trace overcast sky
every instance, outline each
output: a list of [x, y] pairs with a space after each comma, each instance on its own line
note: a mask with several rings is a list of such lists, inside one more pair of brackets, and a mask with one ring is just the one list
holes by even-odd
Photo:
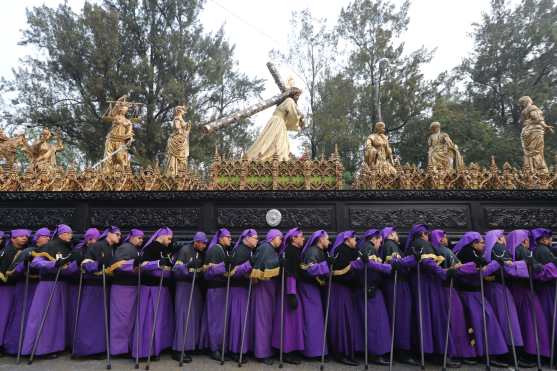
[[[269, 79], [264, 97], [276, 94], [278, 90], [271, 81], [265, 64], [269, 59], [269, 50], [274, 49], [286, 49], [289, 23], [292, 12], [309, 8], [315, 18], [327, 18], [330, 24], [334, 24], [342, 7], [350, 3], [350, 0], [207, 0], [201, 19], [207, 31], [215, 31], [223, 25], [230, 42], [236, 45], [236, 56], [239, 63], [239, 69], [249, 75]], [[481, 14], [489, 9], [490, 0], [413, 0], [410, 10], [410, 24], [404, 40], [409, 52], [423, 46], [430, 49], [437, 48], [433, 61], [424, 70], [426, 77], [432, 79], [442, 72], [454, 68], [472, 49], [472, 40], [468, 35], [472, 30], [471, 24], [480, 20]], [[2, 0], [0, 8], [0, 34], [2, 34], [2, 58], [0, 58], [0, 76], [11, 78], [11, 68], [17, 65], [18, 59], [32, 51], [17, 44], [21, 37], [21, 31], [25, 26], [25, 8], [41, 5], [56, 6], [62, 0]], [[262, 125], [270, 113], [265, 112], [255, 117], [258, 125]], [[84, 0], [67, 0], [77, 11], [83, 5]], [[283, 65], [279, 69], [284, 78], [293, 74], [288, 67]], [[394, 0], [398, 5], [401, 0]], [[518, 0], [511, 0], [514, 4]]]

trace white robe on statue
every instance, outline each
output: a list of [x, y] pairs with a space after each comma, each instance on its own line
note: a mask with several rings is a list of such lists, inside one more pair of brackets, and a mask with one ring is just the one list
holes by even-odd
[[287, 131], [300, 131], [299, 125], [301, 116], [298, 111], [296, 103], [292, 98], [287, 98], [276, 108], [271, 118], [266, 125], [255, 142], [246, 153], [247, 160], [272, 160], [274, 154], [277, 153], [279, 161], [288, 161], [290, 152]]

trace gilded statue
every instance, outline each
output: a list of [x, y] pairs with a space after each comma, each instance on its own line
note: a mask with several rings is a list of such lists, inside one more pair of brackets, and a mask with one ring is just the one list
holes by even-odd
[[393, 175], [397, 173], [394, 163], [393, 156], [388, 137], [385, 133], [385, 125], [382, 121], [375, 124], [373, 132], [367, 139], [365, 147], [365, 161], [370, 169], [376, 169], [380, 175]]
[[58, 130], [55, 137], [57, 142], [53, 143], [49, 143], [52, 137], [52, 133], [48, 128], [44, 128], [38, 140], [37, 140], [25, 151], [28, 153], [31, 163], [31, 168], [38, 170], [47, 170], [52, 171], [56, 169], [57, 165], [56, 154], [64, 149], [64, 145], [61, 138], [61, 132]]
[[248, 150], [245, 155], [248, 160], [267, 161], [272, 160], [274, 154], [277, 154], [279, 161], [287, 161], [290, 157], [290, 148], [287, 131], [299, 131], [303, 126], [303, 116], [300, 112], [297, 103], [302, 91], [293, 87], [294, 94], [283, 101], [276, 108], [272, 116], [253, 145]]
[[183, 119], [183, 115], [186, 113], [186, 106], [179, 106], [175, 108], [175, 113], [172, 125], [173, 131], [167, 142], [166, 155], [166, 160], [164, 172], [165, 176], [178, 176], [181, 170], [187, 169], [189, 153], [189, 137], [191, 129], [191, 123], [187, 122]]
[[28, 147], [24, 134], [17, 135], [12, 138], [10, 138], [4, 134], [3, 130], [0, 129], [0, 159], [4, 159], [7, 168], [12, 169], [16, 161], [16, 156], [17, 148], [22, 147], [25, 151]]
[[131, 105], [126, 96], [122, 96], [114, 103], [105, 116], [105, 120], [111, 124], [112, 126], [106, 138], [105, 143], [103, 171], [110, 174], [115, 168], [125, 169], [130, 166], [128, 147], [132, 142], [134, 137], [133, 124], [126, 116]]
[[438, 122], [434, 122], [430, 125], [431, 133], [428, 139], [428, 167], [432, 167], [440, 170], [447, 171], [454, 169], [458, 170], [464, 166], [464, 162], [457, 145], [453, 143], [450, 137], [447, 133], [441, 131], [441, 124]]
[[10, 139], [4, 132], [4, 131], [1, 127], [0, 130], [0, 143], [3, 143]]
[[519, 103], [521, 110], [521, 121], [522, 125], [521, 140], [524, 156], [524, 167], [534, 171], [549, 172], [544, 157], [544, 137], [546, 133], [554, 133], [553, 127], [545, 123], [543, 112], [535, 105], [529, 96], [524, 96], [519, 99]]

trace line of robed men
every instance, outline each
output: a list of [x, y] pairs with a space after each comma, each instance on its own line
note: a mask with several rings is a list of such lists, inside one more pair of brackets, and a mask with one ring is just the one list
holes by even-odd
[[[290, 229], [285, 235], [275, 229], [270, 230], [262, 243], [254, 229], [244, 230], [234, 245], [228, 229], [219, 229], [209, 242], [204, 232], [196, 233], [191, 243], [172, 244], [173, 231], [165, 227], [157, 230], [145, 244], [143, 231], [132, 229], [122, 243], [120, 229], [111, 227], [102, 232], [92, 228], [86, 231], [81, 242], [73, 247], [71, 227], [61, 224], [52, 232], [46, 228], [38, 229], [31, 238], [31, 230], [12, 230], [0, 253], [0, 340], [4, 353], [21, 356], [48, 356], [70, 349], [75, 357], [106, 353], [110, 355], [130, 355], [137, 360], [157, 356], [165, 349], [172, 348], [174, 358], [183, 362], [191, 362], [191, 351], [209, 350], [212, 359], [223, 361], [232, 358], [243, 363], [247, 352], [267, 364], [280, 348], [282, 361], [298, 364], [303, 356], [309, 358], [323, 357], [329, 352], [341, 363], [357, 366], [356, 354], [365, 353], [365, 360], [384, 365], [394, 361], [390, 354], [401, 362], [418, 365], [428, 359], [451, 367], [483, 361], [498, 367], [513, 363], [528, 367], [554, 357], [557, 261], [552, 248], [552, 232], [546, 229], [514, 230], [506, 236], [502, 230], [490, 231], [483, 236], [477, 232], [466, 232], [455, 246], [450, 246], [446, 233], [419, 223], [413, 226], [403, 247], [395, 228], [369, 229], [358, 241], [353, 230], [338, 233], [332, 247], [326, 230], [315, 231], [307, 241], [299, 228]], [[106, 285], [107, 275], [110, 279], [110, 289]]]

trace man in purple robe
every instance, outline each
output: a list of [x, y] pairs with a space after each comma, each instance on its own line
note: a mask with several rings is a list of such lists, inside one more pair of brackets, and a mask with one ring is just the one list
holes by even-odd
[[[22, 315], [25, 310], [25, 318], [24, 328], [28, 318], [29, 310], [38, 281], [38, 272], [28, 266], [33, 258], [32, 252], [41, 248], [49, 242], [51, 237], [51, 231], [47, 228], [40, 228], [34, 234], [29, 247], [23, 249], [14, 259], [12, 265], [7, 273], [8, 278], [15, 281], [15, 296], [4, 339], [4, 351], [8, 354], [15, 355], [18, 351]], [[25, 292], [25, 283], [27, 272], [27, 268], [29, 268], [29, 283], [27, 299], [24, 298]], [[23, 307], [25, 299], [27, 304], [25, 309]]]
[[[430, 270], [436, 273], [435, 278], [431, 282], [437, 285], [432, 297], [430, 298], [433, 305], [439, 307], [441, 317], [436, 321], [432, 322], [434, 336], [436, 343], [445, 345], [447, 321], [450, 321], [450, 328], [447, 351], [448, 355], [448, 363], [455, 363], [457, 358], [467, 365], [477, 364], [476, 358], [475, 343], [471, 334], [473, 329], [466, 316], [460, 296], [455, 288], [458, 284], [458, 276], [467, 269], [475, 270], [475, 266], [464, 266], [449, 246], [449, 241], [445, 231], [438, 229], [431, 232], [431, 242], [437, 257], [436, 265], [429, 264]], [[453, 279], [453, 289], [449, 288], [451, 279]], [[443, 354], [444, 350], [437, 349], [438, 353]], [[451, 313], [448, 313], [450, 303]]]
[[550, 331], [548, 336], [552, 336], [551, 329], [557, 332], [557, 325], [554, 321], [555, 305], [555, 287], [557, 280], [557, 258], [552, 251], [552, 231], [544, 228], [536, 228], [531, 231], [531, 238], [534, 249], [534, 259], [543, 265], [543, 270], [536, 275], [536, 290], [542, 306]]
[[[396, 292], [395, 325], [395, 349], [398, 361], [404, 363], [415, 366], [419, 365], [412, 355], [413, 319], [414, 304], [409, 283], [409, 276], [410, 270], [415, 268], [416, 264], [415, 256], [411, 254], [406, 256], [400, 247], [400, 242], [398, 234], [394, 227], [386, 227], [381, 232], [382, 243], [381, 250], [381, 256], [383, 261], [391, 264], [392, 267], [398, 271]], [[389, 317], [392, 316], [394, 300], [394, 271], [384, 278], [382, 289], [386, 300]], [[390, 318], [391, 324], [393, 319]]]
[[227, 229], [221, 228], [216, 233], [211, 240], [207, 248], [205, 259], [206, 270], [204, 276], [207, 286], [205, 320], [207, 324], [210, 355], [213, 360], [221, 361], [221, 350], [224, 333], [224, 316], [230, 313], [224, 313], [226, 306], [226, 287], [227, 281], [226, 276], [233, 261], [233, 256], [229, 251], [231, 244], [231, 234]]
[[[499, 263], [493, 260], [489, 263], [484, 259], [485, 242], [480, 233], [471, 231], [465, 233], [455, 246], [453, 250], [462, 264], [458, 271], [457, 288], [460, 293], [466, 316], [469, 320], [474, 334], [475, 351], [478, 357], [485, 357], [486, 353], [485, 336], [486, 331], [491, 366], [505, 368], [509, 366], [503, 358], [509, 351], [504, 335], [494, 310], [488, 299], [483, 300], [485, 307], [482, 306], [480, 279], [490, 276], [500, 268]], [[484, 327], [483, 316], [485, 309], [486, 327]]]
[[[174, 231], [167, 227], [162, 227], [156, 231], [142, 248], [141, 265], [141, 283], [139, 309], [139, 321], [134, 324], [139, 327], [140, 341], [137, 347], [136, 338], [132, 336], [132, 354], [136, 354], [137, 348], [139, 348], [139, 358], [145, 358], [149, 356], [158, 357], [162, 351], [172, 346], [174, 335], [174, 311], [169, 287], [170, 283], [172, 265], [171, 256], [171, 245]], [[155, 309], [158, 305], [158, 312], [155, 317]], [[155, 326], [154, 339], [152, 335], [154, 325]]]
[[253, 267], [251, 273], [250, 278], [256, 280], [253, 289], [253, 295], [250, 303], [253, 309], [253, 337], [254, 341], [253, 350], [254, 356], [260, 361], [268, 365], [272, 364], [271, 358], [273, 354], [272, 345], [273, 318], [276, 305], [277, 291], [277, 279], [280, 271], [278, 254], [278, 250], [282, 243], [283, 235], [278, 229], [271, 229], [268, 232], [264, 241], [257, 247], [253, 260]]
[[[67, 269], [72, 258], [71, 254], [73, 230], [68, 226], [61, 224], [54, 230], [54, 238], [33, 254], [34, 258], [30, 266], [40, 272], [40, 280], [36, 288], [29, 312], [29, 319], [26, 325], [22, 351], [22, 355], [30, 355], [35, 344], [36, 348], [35, 356], [50, 355], [55, 356], [66, 348], [66, 311], [59, 308], [65, 308], [67, 301], [67, 284], [62, 280], [55, 281], [56, 275]], [[38, 332], [42, 317], [46, 313], [46, 319], [40, 337]], [[54, 293], [50, 307], [46, 306], [52, 291]]]
[[[301, 362], [295, 353], [304, 351], [303, 312], [299, 297], [299, 291], [298, 286], [302, 276], [300, 253], [304, 245], [304, 236], [302, 231], [298, 228], [293, 228], [288, 231], [284, 237], [279, 254], [283, 263], [281, 268], [284, 272], [284, 303], [282, 324], [283, 336], [283, 358], [284, 362], [297, 365]], [[281, 319], [281, 294], [279, 291], [279, 296], [276, 303], [275, 313], [273, 321], [273, 333], [272, 344], [275, 349], [280, 349]]]
[[[243, 346], [242, 353], [246, 353], [253, 350], [253, 339], [250, 335], [253, 331], [253, 307], [248, 301], [248, 288], [250, 280], [250, 275], [252, 271], [252, 263], [254, 260], [254, 252], [257, 247], [258, 241], [258, 237], [257, 232], [253, 229], [247, 229], [242, 232], [232, 250], [233, 260], [232, 264], [229, 311], [229, 316], [231, 319], [228, 326], [228, 349], [232, 354], [232, 358], [238, 363], [241, 345], [242, 332], [244, 325], [245, 313], [249, 304], [249, 309], [251, 316], [248, 316], [246, 323], [246, 333]], [[243, 356], [242, 362], [246, 362], [247, 358]]]
[[[405, 246], [405, 254], [415, 256], [418, 263], [416, 269], [411, 274], [411, 281], [414, 301], [416, 304], [416, 309], [414, 313], [414, 319], [415, 329], [414, 329], [416, 349], [420, 350], [420, 339], [423, 339], [423, 350], [425, 354], [433, 354], [442, 349], [442, 343], [434, 343], [432, 328], [432, 321], [436, 320], [441, 315], [440, 310], [431, 303], [431, 298], [436, 286], [434, 283], [436, 273], [427, 267], [437, 266], [436, 257], [433, 247], [429, 241], [429, 228], [423, 224], [415, 224], [411, 229], [407, 238]], [[421, 327], [420, 324], [419, 295], [419, 291], [421, 295]], [[418, 281], [417, 270], [420, 269], [420, 282], [418, 287]], [[422, 332], [420, 335], [420, 326]]]
[[[144, 232], [138, 229], [131, 229], [124, 242], [116, 248], [111, 265], [108, 270], [112, 272], [112, 283], [110, 295], [110, 315], [109, 319], [110, 327], [110, 351], [112, 355], [137, 354], [136, 348], [131, 346], [136, 343], [135, 339], [136, 335], [135, 329], [137, 313], [137, 307], [138, 295], [140, 288], [138, 288], [138, 267], [141, 262], [139, 252], [143, 246]], [[105, 240], [105, 244], [116, 247], [121, 237], [120, 228], [112, 226], [105, 231], [107, 236]]]
[[354, 231], [345, 231], [338, 234], [329, 254], [336, 257], [332, 265], [333, 273], [328, 323], [328, 341], [332, 353], [338, 362], [351, 366], [359, 365], [355, 358], [359, 341], [362, 337], [359, 323], [355, 314], [356, 297], [360, 291], [359, 278], [356, 269], [362, 269], [363, 264], [359, 257], [355, 235]]
[[0, 307], [0, 346], [5, 347], [7, 339], [7, 333], [10, 317], [12, 312], [15, 308], [14, 303], [16, 296], [16, 277], [10, 277], [9, 272], [15, 260], [25, 249], [28, 243], [31, 231], [24, 229], [17, 229], [11, 231], [10, 241], [6, 245], [0, 252], [0, 302], [2, 303]]
[[[304, 333], [304, 349], [303, 356], [310, 358], [315, 358], [321, 356], [323, 344], [324, 326], [324, 305], [321, 294], [321, 288], [324, 288], [327, 283], [327, 277], [330, 271], [326, 251], [330, 242], [327, 232], [323, 230], [318, 230], [308, 239], [302, 251], [301, 256], [303, 273], [298, 287], [299, 297], [303, 312]], [[324, 352], [328, 353], [326, 347]]]
[[[180, 361], [181, 353], [183, 349], [186, 351], [193, 351], [201, 349], [202, 345], [202, 324], [203, 312], [202, 275], [205, 253], [208, 241], [206, 234], [203, 232], [197, 232], [194, 236], [192, 243], [185, 244], [178, 249], [174, 256], [173, 276], [176, 283], [174, 309], [175, 307], [175, 331], [173, 345], [173, 359]], [[184, 337], [188, 307], [191, 305], [189, 316], [187, 336], [184, 343]], [[183, 361], [189, 364], [192, 360], [190, 354], [184, 353]], [[195, 272], [195, 283], [193, 283], [193, 278]], [[191, 296], [192, 303], [188, 304]]]
[[[386, 366], [390, 362], [384, 357], [389, 352], [392, 338], [389, 317], [382, 288], [384, 279], [392, 272], [392, 266], [383, 262], [381, 255], [382, 236], [380, 231], [376, 229], [371, 229], [366, 231], [359, 245], [359, 252], [361, 256], [362, 266], [361, 268], [356, 260], [351, 266], [358, 270], [359, 284], [355, 294], [355, 303], [359, 316], [357, 317], [359, 321], [357, 329], [358, 351], [365, 351], [365, 337], [367, 337], [367, 342], [369, 361], [375, 364]], [[365, 281], [363, 264], [367, 264], [367, 285], [364, 285]], [[367, 311], [367, 333], [365, 333], [365, 327], [364, 310]], [[362, 288], [368, 288], [364, 294]]]
[[[486, 285], [485, 289], [486, 297], [492, 305], [506, 339], [510, 350], [512, 345], [512, 339], [517, 351], [519, 366], [527, 368], [536, 366], [526, 359], [523, 349], [524, 343], [518, 313], [514, 299], [508, 287], [503, 285], [501, 275], [511, 278], [520, 278], [520, 262], [513, 262], [512, 258], [506, 248], [506, 238], [503, 230], [491, 230], [486, 233], [485, 238], [485, 245], [484, 258], [489, 263], [495, 260], [499, 263], [500, 267], [493, 275], [486, 278]], [[510, 363], [515, 362], [512, 359]]]
[[[538, 340], [540, 345], [540, 355], [546, 357], [550, 356], [550, 334], [548, 322], [544, 314], [543, 308], [537, 295], [531, 291], [529, 284], [529, 272], [533, 272], [534, 276], [544, 273], [544, 266], [536, 260], [531, 250], [529, 234], [527, 230], [514, 230], [508, 234], [506, 248], [516, 265], [517, 273], [515, 277], [510, 277], [508, 284], [517, 308], [524, 345], [524, 351], [530, 356], [528, 361], [533, 361], [534, 357], [537, 353], [536, 341]], [[537, 323], [537, 330], [538, 339], [536, 340], [536, 335], [534, 323], [534, 315]]]
[[[102, 271], [104, 266], [105, 272], [112, 265], [114, 250], [120, 239], [121, 234], [118, 228], [110, 227], [101, 234], [95, 229], [86, 230], [83, 243], [78, 244], [79, 251], [82, 255], [80, 266], [83, 275], [82, 292], [78, 308], [76, 304], [76, 317], [71, 319], [77, 319], [77, 326], [72, 345], [73, 356], [78, 357], [98, 354], [106, 352], [105, 327], [105, 319], [104, 312], [109, 309], [104, 307], [104, 297], [109, 294], [107, 287], [107, 292], [103, 292], [102, 279]], [[71, 321], [71, 325], [75, 327], [75, 322]]]

